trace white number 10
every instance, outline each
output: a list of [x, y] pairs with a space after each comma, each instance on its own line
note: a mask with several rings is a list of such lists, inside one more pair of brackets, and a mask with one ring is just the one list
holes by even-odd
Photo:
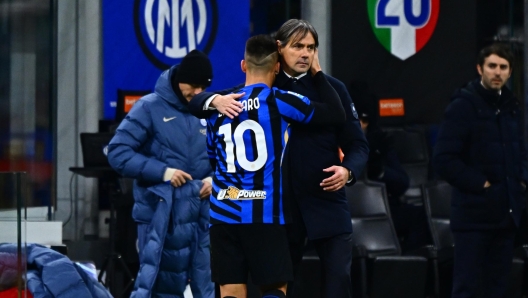
[[[236, 172], [234, 147], [236, 147], [236, 158], [240, 166], [245, 170], [254, 172], [262, 168], [266, 163], [268, 154], [267, 153], [265, 134], [263, 129], [258, 122], [251, 120], [245, 120], [238, 125], [235, 130], [232, 138], [231, 128], [232, 124], [231, 123], [223, 125], [219, 128], [219, 134], [224, 136], [225, 147], [226, 154], [227, 172], [232, 173]], [[252, 130], [255, 136], [257, 158], [253, 161], [248, 161], [246, 154], [246, 149], [243, 136], [246, 130]]]

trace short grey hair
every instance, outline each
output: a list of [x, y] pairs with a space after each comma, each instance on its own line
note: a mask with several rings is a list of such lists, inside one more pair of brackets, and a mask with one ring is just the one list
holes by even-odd
[[318, 35], [314, 27], [308, 22], [304, 20], [300, 19], [290, 19], [283, 24], [275, 34], [275, 39], [280, 41], [281, 47], [285, 45], [294, 37], [296, 41], [303, 39], [309, 33], [311, 33], [315, 41], [315, 47], [317, 48], [319, 44], [318, 39]]

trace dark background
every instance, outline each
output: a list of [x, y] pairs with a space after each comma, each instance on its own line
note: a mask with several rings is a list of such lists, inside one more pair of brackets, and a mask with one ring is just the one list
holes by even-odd
[[[476, 70], [476, 58], [480, 48], [498, 39], [511, 40], [514, 28], [523, 28], [523, 10], [522, 1], [511, 1], [441, 0], [438, 21], [432, 37], [422, 50], [404, 61], [390, 54], [377, 40], [370, 26], [367, 11], [367, 0], [361, 1], [332, 1], [332, 35], [331, 40], [332, 62], [332, 75], [349, 85], [352, 81], [366, 83], [371, 91], [379, 98], [404, 98], [406, 116], [400, 117], [387, 117], [381, 120], [381, 124], [395, 125], [400, 124], [432, 124], [439, 123], [453, 91], [479, 75]], [[522, 59], [517, 59], [513, 69], [520, 70], [512, 76], [513, 89], [517, 95], [522, 95]], [[517, 54], [517, 58], [522, 58], [522, 46], [514, 42], [510, 44]], [[501, 25], [506, 31], [506, 36], [501, 36], [500, 32]]]

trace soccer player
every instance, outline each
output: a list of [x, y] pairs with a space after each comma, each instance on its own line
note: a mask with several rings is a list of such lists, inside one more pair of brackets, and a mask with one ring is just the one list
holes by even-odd
[[246, 297], [247, 276], [250, 272], [253, 283], [259, 285], [264, 297], [285, 297], [287, 282], [293, 279], [292, 265], [289, 253], [287, 236], [284, 226], [290, 219], [282, 198], [281, 159], [286, 144], [288, 123], [293, 122], [306, 124], [339, 125], [344, 123], [346, 116], [339, 97], [322, 72], [317, 57], [310, 70], [319, 93], [325, 94], [326, 102], [316, 103], [301, 95], [271, 87], [280, 68], [276, 41], [267, 35], [257, 35], [247, 40], [245, 54], [240, 66], [246, 74], [245, 87], [233, 92], [244, 94], [239, 100], [243, 105], [242, 113], [232, 119], [220, 113], [214, 113], [207, 118], [207, 150], [214, 170], [213, 187], [211, 197], [210, 220], [212, 280], [220, 285], [221, 297]]

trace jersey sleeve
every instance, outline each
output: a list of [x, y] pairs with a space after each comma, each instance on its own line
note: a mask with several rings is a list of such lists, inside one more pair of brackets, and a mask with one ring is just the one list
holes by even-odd
[[275, 96], [279, 111], [286, 121], [307, 124], [307, 123], [319, 125], [332, 125], [343, 124], [347, 118], [339, 96], [335, 90], [330, 84], [323, 73], [320, 70], [314, 77], [315, 86], [319, 93], [324, 95], [325, 101], [320, 103], [318, 102], [312, 102], [305, 96], [289, 91], [284, 91], [279, 89], [275, 89]]
[[274, 89], [274, 95], [279, 113], [287, 122], [307, 123], [310, 121], [314, 113], [314, 107], [308, 98], [299, 94], [289, 91], [285, 91], [275, 88]]

